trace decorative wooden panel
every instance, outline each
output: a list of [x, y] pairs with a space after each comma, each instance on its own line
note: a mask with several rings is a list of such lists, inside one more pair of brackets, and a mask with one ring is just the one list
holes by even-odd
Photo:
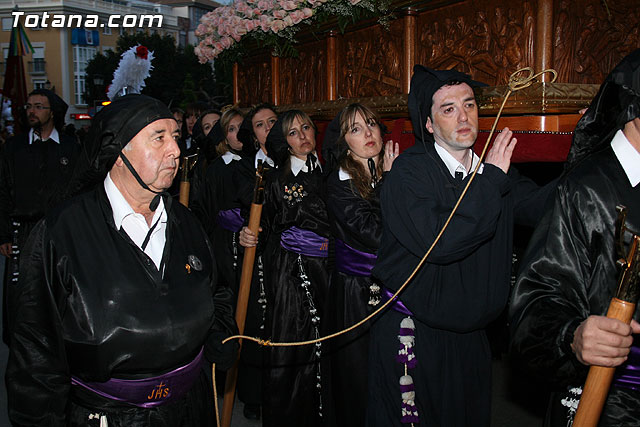
[[523, 66], [535, 66], [535, 49], [537, 12], [538, 2], [529, 0], [521, 2], [494, 1], [470, 2], [425, 12], [418, 17], [418, 36], [417, 57], [418, 63], [437, 69], [456, 69], [470, 74], [476, 79], [491, 85], [505, 84], [510, 74]]
[[271, 71], [271, 55], [265, 54], [253, 58], [238, 65], [238, 93], [240, 104], [244, 106], [249, 106], [265, 102], [272, 102]]
[[559, 73], [559, 82], [583, 83], [593, 83], [600, 84], [616, 64], [625, 56], [633, 50], [640, 47], [640, 12], [638, 0], [620, 0], [603, 2], [599, 0], [554, 0], [554, 41], [553, 45], [554, 57], [553, 66]]
[[320, 40], [297, 46], [299, 54], [299, 58], [281, 58], [280, 68], [281, 100], [283, 104], [303, 103], [326, 99], [326, 86], [327, 74], [326, 63], [327, 59], [326, 46], [326, 41]]
[[402, 74], [404, 23], [403, 19], [396, 19], [389, 24], [389, 31], [377, 24], [368, 28], [345, 34], [339, 41], [337, 50], [338, 72], [338, 98], [348, 98], [392, 95], [402, 93]]

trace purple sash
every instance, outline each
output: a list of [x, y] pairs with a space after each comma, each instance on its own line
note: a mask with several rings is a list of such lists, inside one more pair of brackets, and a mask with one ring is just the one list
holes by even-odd
[[[397, 296], [393, 303], [390, 304], [391, 308], [397, 312], [409, 316], [413, 316], [413, 314], [402, 302]], [[384, 287], [382, 289], [382, 303], [385, 303], [393, 297], [394, 294], [395, 293]]]
[[70, 378], [73, 385], [80, 386], [101, 396], [109, 399], [124, 402], [139, 407], [148, 408], [157, 406], [167, 403], [183, 396], [192, 388], [199, 375], [203, 359], [203, 348], [193, 361], [168, 373], [158, 376], [144, 379], [128, 380], [113, 378], [105, 382], [84, 382], [75, 377]]
[[298, 227], [291, 227], [283, 232], [281, 235], [281, 246], [286, 250], [307, 256], [318, 257], [328, 257], [328, 238], [323, 237], [311, 231], [297, 228]]
[[636, 390], [640, 390], [640, 348], [635, 341], [631, 348], [627, 361], [622, 365], [617, 368], [614, 378], [614, 385], [629, 388]]
[[351, 247], [344, 242], [336, 238], [335, 243], [335, 248], [336, 268], [339, 272], [355, 276], [370, 276], [378, 255], [365, 252], [363, 252]]
[[221, 227], [230, 231], [237, 232], [241, 230], [245, 220], [241, 217], [240, 208], [233, 208], [235, 209], [223, 210], [219, 211], [216, 220], [217, 224], [221, 226]]

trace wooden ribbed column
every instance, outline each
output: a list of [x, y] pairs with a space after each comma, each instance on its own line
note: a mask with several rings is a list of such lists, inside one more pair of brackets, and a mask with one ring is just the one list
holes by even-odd
[[281, 104], [280, 93], [280, 57], [275, 56], [271, 55], [271, 70], [272, 94], [272, 98], [271, 103], [276, 106]]
[[417, 17], [417, 11], [410, 7], [405, 10], [404, 25], [404, 35], [403, 58], [403, 66], [402, 85], [403, 93], [409, 93], [410, 87], [410, 83], [414, 65], [415, 65], [416, 41]]
[[233, 64], [232, 73], [233, 96], [233, 104], [239, 104], [240, 100], [238, 74], [239, 67], [237, 62]]
[[336, 100], [337, 98], [337, 31], [333, 30], [328, 32], [326, 40], [327, 44], [326, 48], [327, 58], [326, 65], [327, 63], [327, 81], [326, 85], [327, 93], [327, 100]]
[[[553, 0], [538, 0], [538, 7], [536, 33], [536, 55], [535, 62], [536, 72], [552, 67], [553, 63]], [[551, 77], [547, 72], [542, 77], [542, 81], [550, 81]]]

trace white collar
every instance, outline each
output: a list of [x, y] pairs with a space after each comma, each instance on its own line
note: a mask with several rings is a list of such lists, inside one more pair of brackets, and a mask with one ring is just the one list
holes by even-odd
[[[107, 197], [112, 208], [113, 216], [115, 225], [118, 230], [121, 228], [123, 220], [129, 215], [136, 214], [136, 212], [134, 211], [110, 177], [110, 171], [106, 177], [104, 182], [104, 186]], [[159, 216], [163, 216], [162, 220], [166, 222], [166, 214], [163, 200], [161, 197], [159, 204], [155, 212], [152, 221], [152, 225], [156, 222]]]
[[233, 161], [236, 160], [241, 160], [241, 157], [238, 155], [230, 151], [228, 151], [221, 156], [223, 160], [227, 165]]
[[258, 160], [262, 160], [264, 164], [266, 162], [269, 166], [274, 167], [274, 163], [272, 159], [266, 155], [262, 149], [260, 148], [256, 154], [255, 157], [255, 167], [257, 168], [258, 164]]
[[[56, 128], [54, 127], [48, 139], [50, 139], [54, 141], [59, 144], [60, 144], [60, 137], [58, 132]], [[28, 136], [28, 140], [30, 145], [36, 140], [40, 139], [35, 133], [33, 128], [30, 128]]]
[[[305, 173], [309, 171], [306, 165], [306, 161], [299, 158], [293, 155], [290, 155], [291, 170], [294, 176], [297, 176], [301, 171]], [[316, 156], [315, 167], [322, 169], [320, 164]], [[316, 154], [315, 150], [311, 154], [317, 155]]]
[[616, 156], [627, 176], [632, 187], [636, 187], [640, 182], [640, 153], [631, 144], [628, 139], [624, 134], [622, 130], [618, 130], [611, 142], [611, 146]]
[[[434, 141], [434, 144], [436, 151], [445, 164], [445, 165], [452, 176], [455, 177], [455, 172], [461, 172], [463, 179], [469, 174], [468, 170], [444, 148]], [[473, 171], [479, 161], [479, 157], [470, 149], [472, 154], [472, 164], [471, 171]], [[478, 172], [480, 175], [483, 171], [483, 164], [481, 164]]]
[[352, 179], [351, 175], [341, 167], [340, 168], [338, 172], [338, 176], [341, 182], [342, 181], [348, 180]]

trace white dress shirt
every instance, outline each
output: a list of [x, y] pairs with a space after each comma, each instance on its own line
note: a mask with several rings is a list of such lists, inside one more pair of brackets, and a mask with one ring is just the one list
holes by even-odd
[[[299, 158], [293, 155], [290, 155], [291, 170], [294, 176], [297, 176], [301, 171], [305, 173], [308, 172], [308, 168], [306, 164], [306, 161]], [[310, 154], [314, 154], [316, 157], [315, 164], [314, 168], [320, 168], [322, 171], [321, 165], [318, 160], [315, 151]]]
[[[436, 151], [445, 164], [451, 175], [455, 178], [456, 171], [462, 173], [463, 180], [468, 174], [474, 170], [479, 161], [479, 157], [470, 149], [472, 154], [472, 166], [469, 172], [464, 165], [463, 165], [456, 159], [445, 149], [438, 144], [434, 142], [434, 144]], [[484, 165], [482, 163], [477, 173], [482, 174]]]
[[[52, 140], [59, 144], [60, 144], [60, 137], [58, 132], [56, 128], [54, 127], [52, 131], [47, 140], [51, 139]], [[28, 140], [30, 145], [35, 141], [41, 139], [35, 133], [33, 128], [32, 127], [29, 131], [28, 136]]]
[[[134, 211], [111, 179], [109, 173], [105, 179], [104, 186], [107, 197], [112, 208], [114, 221], [115, 225], [118, 230], [123, 229], [126, 233], [137, 246], [142, 250], [142, 245], [151, 227], [148, 225], [144, 215], [134, 212]], [[146, 247], [143, 251], [151, 258], [158, 269], [160, 269], [166, 238], [166, 231], [167, 215], [162, 197], [151, 222], [152, 226], [157, 223], [151, 234], [149, 241]]]
[[632, 187], [636, 187], [640, 182], [640, 153], [631, 144], [624, 134], [622, 130], [618, 130], [611, 142], [611, 146], [617, 158], [625, 172], [629, 180]]

